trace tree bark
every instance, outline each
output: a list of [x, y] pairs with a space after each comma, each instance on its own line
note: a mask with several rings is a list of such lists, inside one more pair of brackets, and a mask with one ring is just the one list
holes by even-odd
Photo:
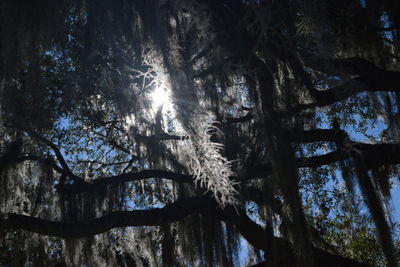
[[[24, 230], [37, 233], [43, 235], [54, 236], [64, 238], [79, 238], [88, 237], [102, 233], [114, 228], [133, 226], [158, 226], [184, 219], [187, 216], [193, 214], [206, 214], [212, 212], [219, 214], [219, 218], [227, 223], [234, 224], [237, 226], [240, 233], [251, 245], [268, 253], [271, 252], [279, 253], [279, 255], [269, 255], [272, 257], [277, 257], [278, 266], [296, 266], [295, 258], [290, 244], [282, 238], [272, 237], [272, 240], [268, 240], [265, 230], [259, 225], [253, 221], [242, 211], [237, 212], [233, 207], [229, 207], [223, 210], [219, 209], [214, 199], [207, 196], [201, 196], [179, 200], [162, 208], [146, 210], [124, 211], [117, 211], [101, 217], [84, 221], [74, 222], [60, 222], [47, 220], [28, 216], [10, 213], [5, 219], [0, 219], [0, 230]], [[329, 267], [338, 266], [352, 266], [367, 267], [368, 265], [362, 264], [353, 260], [334, 255], [319, 249], [313, 247], [313, 259], [316, 266], [325, 266]]]

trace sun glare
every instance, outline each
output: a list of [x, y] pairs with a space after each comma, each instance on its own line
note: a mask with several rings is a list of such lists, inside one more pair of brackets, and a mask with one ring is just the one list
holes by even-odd
[[156, 87], [156, 88], [151, 94], [152, 103], [153, 109], [157, 109], [164, 104], [169, 101], [169, 95], [165, 89], [166, 88], [160, 87]]

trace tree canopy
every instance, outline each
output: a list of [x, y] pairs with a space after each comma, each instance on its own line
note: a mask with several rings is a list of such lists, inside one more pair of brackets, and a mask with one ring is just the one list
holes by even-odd
[[393, 217], [392, 188], [399, 182], [400, 134], [400, 2], [395, 0], [123, 0], [60, 0], [56, 1], [2, 0], [0, 6], [0, 263], [6, 266], [368, 266], [399, 266], [399, 227]]

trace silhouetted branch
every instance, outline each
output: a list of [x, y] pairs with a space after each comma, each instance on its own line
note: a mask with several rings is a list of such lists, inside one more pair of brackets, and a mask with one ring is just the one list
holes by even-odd
[[317, 167], [333, 163], [341, 160], [345, 160], [346, 156], [344, 152], [339, 150], [340, 151], [335, 151], [327, 153], [322, 155], [310, 157], [300, 158], [299, 157], [296, 161], [296, 165], [298, 168], [311, 167], [309, 168]]
[[139, 172], [124, 173], [114, 176], [104, 177], [97, 179], [95, 179], [91, 182], [85, 182], [77, 184], [66, 184], [57, 186], [58, 189], [64, 191], [62, 192], [75, 193], [86, 192], [91, 191], [111, 185], [123, 184], [123, 183], [135, 181], [152, 178], [158, 178], [172, 180], [178, 182], [189, 183], [194, 181], [194, 176], [163, 170], [153, 169], [151, 170], [143, 170]]
[[[280, 256], [284, 255], [284, 258], [280, 258], [281, 262], [290, 262], [294, 263], [294, 259], [291, 247], [289, 243], [281, 238], [273, 237], [273, 240], [268, 240], [264, 229], [259, 225], [250, 219], [246, 214], [241, 211], [237, 213], [232, 206], [220, 212], [217, 208], [217, 204], [214, 199], [207, 196], [202, 196], [178, 200], [161, 208], [145, 210], [123, 211], [116, 211], [104, 216], [83, 221], [71, 222], [52, 221], [28, 216], [11, 213], [7, 214], [4, 219], [0, 219], [0, 230], [25, 230], [43, 235], [54, 236], [64, 238], [79, 238], [93, 236], [110, 230], [115, 228], [133, 226], [157, 226], [181, 220], [191, 214], [196, 214], [213, 212], [217, 212], [221, 220], [231, 224], [235, 224], [238, 228], [239, 233], [252, 245], [256, 248], [263, 250], [267, 252], [273, 249], [266, 244], [274, 244], [274, 250], [278, 250]], [[314, 248], [314, 254], [316, 266], [367, 266], [346, 258], [328, 253], [319, 249]], [[337, 264], [340, 263], [343, 265], [329, 265], [329, 261], [333, 261]]]
[[359, 75], [359, 76], [344, 82], [340, 85], [326, 90], [317, 90], [312, 83], [309, 77], [308, 73], [306, 73], [300, 63], [293, 59], [290, 59], [290, 61], [306, 86], [311, 95], [315, 98], [316, 103], [301, 105], [293, 111], [297, 112], [304, 109], [326, 106], [346, 99], [361, 92], [366, 91], [375, 92], [382, 91], [399, 92], [400, 88], [399, 84], [400, 80], [400, 72], [384, 70], [376, 66], [372, 63], [364, 59], [360, 58], [327, 59], [316, 57], [304, 57], [305, 64], [315, 70], [323, 72], [332, 75]]
[[372, 63], [362, 58], [357, 57], [347, 58], [335, 58], [327, 59], [319, 57], [304, 57], [305, 64], [315, 70], [329, 74], [335, 75], [350, 74], [355, 74], [359, 75], [375, 73], [380, 72], [385, 72], [383, 70]]
[[[341, 130], [327, 129], [316, 129], [318, 130], [288, 132], [288, 136], [292, 142], [313, 142], [322, 141], [335, 142], [338, 148], [337, 150], [321, 155], [310, 157], [296, 158], [296, 168], [303, 168], [308, 167], [312, 168], [330, 164], [350, 158], [353, 153], [361, 153], [366, 166], [371, 169], [378, 167], [385, 164], [396, 164], [400, 163], [400, 145], [396, 144], [369, 144], [354, 142], [348, 139], [346, 132]], [[150, 170], [144, 170], [137, 172], [125, 173], [114, 176], [104, 177], [95, 179], [91, 182], [82, 182], [75, 184], [58, 185], [57, 188], [63, 192], [76, 193], [93, 191], [111, 185], [115, 185], [135, 181], [152, 178], [166, 179], [182, 183], [191, 183], [195, 181], [194, 176], [190, 174], [183, 174], [165, 170], [152, 169]], [[269, 163], [252, 166], [246, 166], [239, 170], [237, 176], [232, 176], [231, 180], [243, 181], [258, 178], [265, 178], [272, 174], [273, 170], [273, 166]]]
[[309, 130], [305, 131], [301, 130], [288, 130], [287, 129], [286, 134], [291, 141], [300, 143], [317, 142], [325, 141], [328, 142], [337, 142], [342, 141], [346, 138], [348, 138], [348, 136], [346, 132], [340, 129], [316, 129], [314, 130]]
[[64, 158], [60, 150], [56, 145], [46, 138], [38, 133], [30, 129], [23, 127], [22, 127], [15, 125], [4, 125], [7, 127], [16, 128], [21, 130], [25, 132], [30, 136], [45, 144], [51, 148], [55, 154], [57, 159], [59, 162], [62, 168], [63, 172], [73, 180], [80, 183], [85, 181], [82, 178], [77, 176], [72, 172]]
[[93, 236], [107, 231], [114, 228], [132, 226], [155, 226], [178, 221], [191, 214], [198, 213], [203, 213], [214, 209], [218, 206], [213, 199], [206, 196], [189, 198], [179, 200], [162, 208], [158, 208], [146, 210], [122, 211], [111, 212], [110, 214], [100, 217], [83, 221], [73, 222], [52, 221], [28, 216], [11, 213], [7, 214], [6, 219], [0, 219], [0, 230], [24, 230], [44, 235], [66, 238], [79, 238]]
[[[221, 212], [221, 219], [230, 224], [236, 225], [239, 232], [252, 246], [265, 252], [272, 256], [269, 261], [264, 262], [265, 265], [255, 265], [258, 266], [298, 266], [296, 263], [292, 247], [288, 241], [278, 237], [272, 237], [273, 240], [268, 240], [268, 236], [264, 228], [252, 220], [243, 212], [236, 213], [234, 209], [228, 208]], [[314, 266], [319, 267], [335, 267], [339, 266], [348, 267], [366, 267], [370, 266], [338, 255], [335, 255], [315, 247], [313, 247], [313, 260]]]
[[385, 164], [400, 164], [400, 144], [369, 144], [351, 141], [345, 131], [338, 129], [316, 129], [318, 130], [302, 131], [288, 131], [289, 138], [294, 142], [318, 142], [320, 141], [335, 142], [338, 150], [320, 156], [310, 157], [298, 160], [299, 167], [314, 167], [345, 159], [355, 153], [362, 155], [362, 159], [368, 168], [375, 168]]
[[329, 105], [334, 103], [340, 101], [344, 100], [358, 93], [365, 91], [376, 92], [381, 91], [400, 92], [400, 72], [389, 71], [377, 72], [379, 73], [369, 74], [363, 75], [345, 82], [343, 84], [325, 91], [316, 90], [313, 94], [316, 100], [316, 106], [320, 107]]

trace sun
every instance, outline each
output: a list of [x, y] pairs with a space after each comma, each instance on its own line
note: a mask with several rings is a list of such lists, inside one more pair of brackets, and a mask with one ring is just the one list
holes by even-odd
[[152, 108], [155, 110], [157, 110], [167, 102], [169, 102], [169, 93], [167, 92], [165, 87], [156, 87], [154, 91], [152, 92], [150, 96], [152, 101]]

